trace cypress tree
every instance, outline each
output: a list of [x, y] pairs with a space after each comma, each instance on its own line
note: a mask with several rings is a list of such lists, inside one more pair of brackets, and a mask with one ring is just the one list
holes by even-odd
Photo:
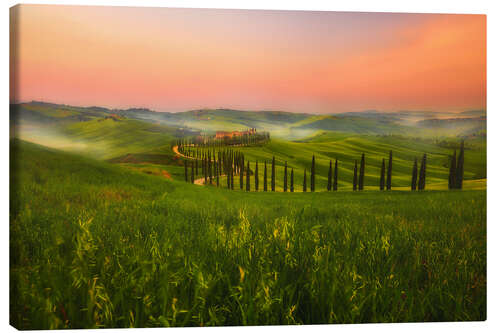
[[219, 166], [217, 166], [216, 171], [216, 184], [218, 188], [219, 186]]
[[274, 193], [275, 189], [275, 157], [273, 156], [272, 162], [272, 166], [271, 183], [271, 189]]
[[359, 176], [358, 188], [359, 190], [363, 190], [364, 188], [364, 182], [365, 164], [365, 154], [363, 153], [361, 157], [360, 165]]
[[247, 162], [246, 179], [246, 191], [250, 191], [250, 172], [249, 161]]
[[229, 178], [231, 178], [230, 182], [231, 190], [234, 190], [234, 172], [233, 165], [231, 165], [230, 168], [231, 177]]
[[290, 178], [290, 192], [294, 192], [294, 172], [292, 167]]
[[209, 179], [209, 183], [212, 184], [212, 162], [209, 157], [208, 164], [208, 169]]
[[198, 159], [195, 159], [195, 173], [197, 177], [198, 175]]
[[420, 171], [418, 183], [418, 190], [424, 190], [425, 188], [426, 167], [426, 154], [424, 154], [421, 162], [421, 166]]
[[392, 150], [391, 150], [389, 155], [389, 159], [387, 171], [386, 188], [387, 190], [391, 190], [392, 186]]
[[306, 169], [304, 169], [303, 187], [303, 192], [306, 192], [307, 190], [307, 182]]
[[208, 177], [207, 173], [208, 169], [207, 171], [207, 160], [205, 155], [204, 162], [204, 180], [205, 180], [204, 184], [207, 184], [207, 175]]
[[327, 187], [327, 191], [331, 191], [332, 185], [332, 162], [330, 159], [329, 167], [328, 178]]
[[338, 161], [336, 158], [334, 170], [333, 183], [333, 190], [336, 191], [337, 191], [338, 183]]
[[263, 178], [264, 185], [264, 189], [263, 189], [266, 193], [267, 191], [267, 163], [265, 160], [264, 175], [264, 180]]
[[379, 186], [380, 190], [384, 190], [385, 186], [385, 159], [383, 159], [382, 162], [381, 168], [380, 179]]
[[[244, 168], [245, 170], [244, 162], [245, 161], [241, 160], [240, 165], [240, 190], [243, 190], [243, 186], [244, 178], [243, 180], [244, 174]], [[248, 170], [247, 171], [248, 173]]]
[[287, 192], [287, 161], [285, 161], [284, 172], [284, 192]]
[[449, 175], [448, 186], [449, 189], [455, 189], [456, 187], [456, 181], [457, 175], [456, 171], [457, 167], [456, 158], [456, 151], [455, 149], [453, 156], [451, 156], [449, 171]]
[[184, 160], [184, 164], [185, 176], [185, 181], [188, 182], [188, 177], [187, 164], [187, 160]]
[[311, 192], [314, 192], [315, 190], [315, 157], [313, 154], [312, 158], [311, 171], [311, 183], [310, 188], [311, 186]]
[[192, 160], [191, 165], [191, 183], [194, 183], [194, 163]]
[[227, 184], [227, 188], [230, 189], [231, 187], [231, 175], [230, 175], [228, 162], [226, 159], [225, 164], [226, 174]]
[[356, 191], [357, 189], [357, 183], [358, 179], [357, 172], [357, 162], [355, 159], [355, 163], [353, 173], [353, 191]]
[[464, 169], [464, 141], [462, 140], [460, 148], [460, 152], [458, 157], [456, 171], [456, 179], [455, 184], [457, 189], [462, 189], [463, 185]]
[[255, 168], [255, 191], [258, 192], [259, 188], [259, 183], [258, 166], [258, 161], [256, 161]]
[[418, 163], [417, 158], [415, 158], [412, 172], [411, 189], [413, 191], [415, 191], [417, 189], [417, 185], [418, 167]]

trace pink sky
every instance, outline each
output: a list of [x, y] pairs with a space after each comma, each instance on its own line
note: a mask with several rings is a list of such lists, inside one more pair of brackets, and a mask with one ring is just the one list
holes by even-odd
[[11, 102], [37, 100], [74, 105], [94, 105], [119, 108], [146, 107], [161, 111], [182, 111], [190, 109], [223, 107], [250, 110], [280, 110], [297, 112], [328, 113], [374, 109], [390, 111], [411, 110], [455, 111], [486, 108], [486, 15], [360, 13], [147, 8], [38, 5], [21, 5], [11, 9], [11, 84]]

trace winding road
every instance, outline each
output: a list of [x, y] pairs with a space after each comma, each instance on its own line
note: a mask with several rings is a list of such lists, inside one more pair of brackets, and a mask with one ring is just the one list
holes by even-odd
[[[179, 152], [178, 147], [179, 146], [174, 146], [173, 149], [174, 153], [179, 156], [188, 159], [195, 160], [195, 158], [187, 156]], [[202, 178], [194, 179], [194, 184], [199, 185], [205, 185], [205, 180], [203, 176]], [[218, 177], [222, 177], [226, 175], [225, 174], [223, 174]], [[215, 181], [213, 178], [212, 182], [215, 183]], [[208, 178], [207, 179], [208, 181]]]

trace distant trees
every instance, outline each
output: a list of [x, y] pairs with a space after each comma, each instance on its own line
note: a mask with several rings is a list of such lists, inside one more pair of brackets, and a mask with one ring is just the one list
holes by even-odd
[[415, 158], [413, 166], [412, 175], [411, 186], [411, 190], [414, 191], [417, 189], [417, 181], [418, 169], [418, 165], [417, 158]]
[[385, 159], [382, 159], [381, 172], [380, 174], [379, 185], [380, 190], [384, 190], [385, 186]]
[[303, 187], [303, 192], [307, 192], [307, 182], [306, 169], [304, 169]]
[[[184, 165], [184, 181], [195, 183], [199, 162], [204, 178], [204, 184], [215, 184], [220, 187], [220, 177], [226, 175], [228, 189], [234, 189], [234, 177], [239, 175], [240, 190], [251, 191], [251, 180], [255, 185], [255, 191], [259, 191], [260, 184], [259, 173], [259, 164], [256, 159], [254, 173], [250, 169], [250, 162], [245, 163], [245, 158], [242, 152], [230, 149], [222, 149], [217, 151], [213, 149], [192, 149], [187, 147], [184, 152], [186, 157], [181, 160]], [[462, 140], [459, 151], [455, 150], [450, 157], [448, 184], [448, 189], [459, 189], [463, 187], [464, 163], [464, 142]], [[414, 161], [411, 176], [411, 190], [425, 190], [426, 182], [426, 172], [427, 156], [424, 152], [420, 165], [417, 157]], [[393, 153], [391, 149], [389, 153], [388, 163], [383, 157], [381, 164], [379, 183], [379, 190], [391, 190], [392, 186]], [[356, 159], [353, 168], [353, 175], [352, 184], [354, 192], [364, 190], [364, 181], [366, 170], [366, 154], [362, 153], [359, 165]], [[326, 189], [328, 191], [338, 191], [338, 158], [334, 161], [329, 159]], [[295, 192], [294, 169], [284, 161], [283, 192]], [[307, 167], [304, 169], [303, 192], [307, 192], [309, 186], [311, 192], [315, 192], [316, 177], [316, 157], [313, 153], [311, 161], [310, 186], [308, 183]], [[276, 159], [273, 155], [271, 169], [271, 191], [276, 192]], [[267, 161], [264, 160], [263, 191], [268, 191], [268, 184]]]
[[275, 189], [275, 158], [273, 155], [272, 164], [271, 185], [271, 189], [274, 193]]
[[389, 159], [387, 171], [386, 188], [387, 190], [391, 190], [392, 186], [392, 149], [389, 154]]
[[353, 191], [356, 191], [357, 189], [357, 184], [358, 180], [357, 173], [357, 160], [355, 160], [355, 163], [353, 173]]
[[426, 170], [426, 155], [424, 152], [421, 163], [420, 171], [418, 183], [418, 190], [424, 190], [425, 188]]
[[264, 173], [264, 180], [263, 178], [264, 185], [263, 189], [266, 193], [267, 191], [267, 163], [265, 160]]
[[328, 178], [327, 185], [327, 191], [331, 191], [332, 185], [332, 162], [330, 159], [329, 166]]
[[315, 190], [315, 158], [314, 153], [312, 157], [311, 168], [311, 182], [310, 189], [311, 187], [311, 192], [314, 192]]
[[259, 189], [259, 176], [258, 165], [258, 161], [256, 161], [255, 168], [255, 191], [258, 191]]
[[338, 183], [338, 162], [336, 158], [335, 163], [334, 171], [333, 182], [333, 190], [336, 191], [337, 191]]
[[287, 161], [285, 161], [284, 172], [284, 192], [287, 192]]
[[359, 190], [363, 190], [364, 188], [364, 182], [365, 164], [365, 155], [363, 152], [360, 163], [359, 177], [358, 188]]

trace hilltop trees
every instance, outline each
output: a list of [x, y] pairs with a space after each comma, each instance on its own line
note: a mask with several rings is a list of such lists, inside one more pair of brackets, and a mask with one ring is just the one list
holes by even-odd
[[334, 171], [333, 184], [333, 190], [336, 191], [337, 191], [338, 183], [338, 162], [336, 158], [335, 163]]
[[359, 190], [363, 190], [364, 188], [364, 182], [365, 164], [365, 155], [363, 152], [360, 163], [359, 177], [358, 188]]
[[392, 186], [392, 149], [389, 154], [389, 159], [387, 171], [386, 188], [387, 190], [391, 190]]
[[424, 190], [425, 188], [426, 169], [426, 154], [424, 153], [421, 163], [421, 165], [418, 183], [418, 190]]
[[328, 178], [327, 185], [327, 191], [331, 191], [332, 185], [332, 162], [330, 159], [329, 166]]
[[263, 178], [264, 185], [263, 189], [266, 193], [267, 191], [267, 163], [265, 160], [264, 173], [264, 180]]
[[385, 159], [382, 159], [381, 171], [380, 175], [379, 186], [380, 190], [384, 190], [385, 186]]
[[358, 179], [357, 174], [357, 160], [355, 160], [355, 163], [353, 173], [353, 191], [356, 191], [357, 189], [357, 183]]
[[311, 183], [310, 188], [311, 186], [311, 192], [314, 192], [315, 190], [315, 158], [314, 153], [312, 157], [311, 168]]
[[417, 158], [415, 158], [413, 166], [412, 175], [411, 186], [411, 190], [414, 191], [415, 191], [417, 187], [417, 183], [418, 165]]
[[287, 161], [285, 161], [284, 172], [284, 192], [287, 192]]
[[275, 157], [273, 156], [272, 162], [272, 166], [271, 183], [271, 189], [274, 193], [275, 189]]

